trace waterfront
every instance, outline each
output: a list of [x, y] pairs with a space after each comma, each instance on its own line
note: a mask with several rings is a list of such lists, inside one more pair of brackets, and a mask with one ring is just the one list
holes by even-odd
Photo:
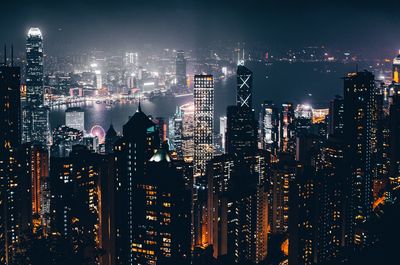
[[[286, 101], [291, 101], [295, 103], [309, 103], [317, 107], [327, 107], [328, 101], [338, 94], [341, 95], [343, 85], [341, 77], [347, 72], [355, 70], [355, 64], [332, 63], [283, 63], [276, 63], [272, 65], [266, 65], [263, 63], [249, 63], [248, 67], [254, 71], [254, 88], [253, 103], [257, 114], [259, 106], [263, 100], [272, 100], [278, 103]], [[80, 106], [85, 109], [85, 127], [88, 132], [93, 125], [100, 125], [107, 130], [111, 122], [119, 133], [124, 125], [137, 109], [137, 103], [119, 103], [113, 104], [111, 108], [107, 108], [105, 104], [98, 104], [94, 103]], [[157, 97], [150, 100], [142, 101], [142, 108], [145, 113], [157, 117], [163, 117], [168, 118], [174, 114], [176, 107], [191, 101], [193, 96], [177, 97], [169, 97]], [[235, 103], [236, 76], [215, 82], [215, 114], [217, 127], [218, 117], [225, 115], [227, 106]], [[51, 127], [53, 128], [64, 123], [66, 106], [52, 109], [50, 116]]]

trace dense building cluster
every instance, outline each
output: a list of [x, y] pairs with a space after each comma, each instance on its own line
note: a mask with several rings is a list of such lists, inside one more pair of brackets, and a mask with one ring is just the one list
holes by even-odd
[[[20, 68], [5, 60], [0, 71], [0, 264], [33, 264], [40, 259], [42, 264], [139, 265], [178, 264], [276, 264], [302, 265], [346, 261], [346, 255], [372, 246], [382, 239], [367, 225], [380, 214], [381, 205], [395, 203], [400, 182], [400, 150], [398, 137], [400, 128], [399, 58], [394, 59], [392, 83], [386, 84], [376, 81], [373, 73], [366, 71], [348, 73], [343, 79], [343, 95], [333, 98], [327, 109], [314, 109], [309, 105], [286, 102], [281, 104], [265, 99], [257, 116], [253, 104], [253, 72], [240, 61], [237, 70], [236, 101], [226, 109], [226, 116], [216, 118], [214, 114], [214, 76], [202, 74], [193, 76], [193, 102], [178, 107], [173, 117], [153, 117], [144, 113], [140, 101], [137, 110], [124, 124], [122, 134], [118, 134], [112, 125], [107, 131], [95, 127], [86, 135], [84, 109], [70, 107], [66, 112], [66, 124], [56, 127], [50, 132], [48, 118], [49, 112], [44, 96], [42, 35], [39, 29], [32, 27], [27, 36], [25, 81], [20, 78]], [[176, 61], [176, 90], [190, 92], [186, 77], [186, 61], [183, 51], [178, 51]], [[137, 53], [128, 53], [127, 64], [137, 68]], [[21, 100], [21, 81], [26, 84], [26, 102]], [[221, 128], [215, 137], [215, 120], [221, 121]]]

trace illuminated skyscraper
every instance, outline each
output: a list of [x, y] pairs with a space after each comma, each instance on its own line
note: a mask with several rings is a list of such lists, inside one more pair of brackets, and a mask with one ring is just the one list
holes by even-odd
[[295, 129], [295, 122], [294, 111], [293, 107], [291, 103], [284, 103], [281, 108], [280, 117], [279, 140], [280, 150], [283, 152], [287, 152], [293, 154], [294, 154], [295, 150], [295, 136], [296, 138]]
[[253, 72], [251, 71], [246, 67], [242, 65], [239, 65], [237, 69], [237, 81], [236, 102], [236, 106], [240, 107], [244, 109], [252, 109], [252, 104], [253, 82]]
[[214, 151], [213, 141], [214, 133], [214, 84], [212, 75], [195, 75], [194, 80], [194, 161], [194, 176], [197, 177], [205, 174], [206, 162], [212, 159]]
[[259, 137], [260, 137], [261, 148], [269, 151], [272, 153], [276, 153], [278, 145], [278, 140], [279, 118], [278, 111], [276, 107], [272, 101], [266, 101], [261, 104], [260, 121], [260, 133]]
[[26, 55], [27, 61], [26, 70], [27, 104], [23, 109], [22, 114], [23, 125], [22, 130], [22, 138], [23, 142], [38, 142], [44, 145], [48, 145], [49, 133], [49, 109], [44, 103], [43, 71], [43, 40], [41, 31], [37, 28], [31, 28], [28, 32], [26, 44]]
[[172, 264], [189, 260], [191, 242], [190, 237], [191, 231], [190, 227], [191, 216], [190, 212], [191, 208], [191, 189], [186, 189], [182, 174], [178, 173], [169, 156], [166, 149], [158, 149], [147, 163], [145, 174], [141, 176], [137, 176], [133, 190], [135, 198], [132, 208], [133, 221], [132, 238], [132, 253], [135, 264]]
[[[154, 151], [160, 147], [159, 135], [155, 125], [146, 114], [143, 113], [139, 104], [138, 110], [123, 127], [123, 137], [116, 143], [113, 154], [115, 167], [113, 171], [114, 177], [115, 210], [115, 229], [116, 233], [115, 244], [116, 249], [115, 252], [116, 259], [115, 264], [131, 265], [138, 264], [139, 253], [133, 249], [133, 245], [136, 241], [136, 219], [139, 216], [134, 216], [134, 207], [138, 207], [136, 197], [137, 181], [145, 176], [145, 168], [150, 158], [154, 155]], [[141, 206], [145, 206], [142, 202]]]
[[187, 92], [188, 88], [187, 86], [186, 65], [186, 60], [184, 55], [184, 51], [180, 50], [178, 52], [177, 50], [176, 61], [176, 81], [177, 91], [178, 93], [182, 93]]
[[25, 143], [19, 148], [18, 159], [20, 166], [19, 173], [23, 179], [20, 184], [21, 194], [21, 202], [20, 206], [21, 212], [22, 226], [24, 230], [28, 229], [34, 233], [46, 234], [49, 232], [50, 216], [50, 195], [48, 187], [49, 181], [49, 154], [46, 148], [38, 144]]
[[400, 82], [400, 51], [398, 55], [393, 59], [392, 72], [392, 79], [395, 84], [399, 84]]
[[76, 129], [82, 131], [86, 130], [85, 129], [84, 125], [85, 125], [84, 113], [83, 109], [82, 109], [78, 107], [73, 107], [75, 108], [68, 108], [65, 112], [65, 125], [68, 127]]
[[226, 144], [226, 152], [230, 154], [241, 154], [251, 152], [257, 149], [257, 123], [254, 116], [254, 112], [252, 108], [252, 92], [253, 76], [251, 71], [244, 66], [240, 65], [237, 70], [237, 81], [236, 102], [236, 106], [228, 106], [227, 111], [227, 121]]
[[19, 238], [19, 234], [18, 211], [19, 209], [17, 204], [18, 196], [17, 190], [20, 180], [21, 180], [17, 173], [17, 167], [16, 152], [21, 140], [20, 129], [20, 68], [5, 65], [0, 67], [0, 126], [1, 130], [0, 137], [0, 264], [10, 264], [13, 247], [13, 244], [17, 242]]
[[42, 34], [39, 28], [30, 28], [28, 32], [26, 43], [26, 58], [27, 62], [26, 71], [27, 98], [27, 103], [36, 106], [44, 105], [43, 70], [43, 39]]
[[[180, 107], [181, 121], [182, 129], [181, 134], [182, 132], [182, 144], [181, 144], [183, 159], [187, 162], [191, 162], [193, 161], [194, 151], [194, 104], [192, 103], [188, 103], [181, 106]], [[177, 121], [178, 122], [176, 125], [178, 130], [176, 133], [180, 132], [179, 131], [179, 117]]]
[[[372, 151], [373, 140], [372, 133], [374, 124], [373, 123], [374, 91], [375, 87], [374, 80], [374, 76], [371, 72], [365, 71], [364, 72], [350, 73], [344, 78], [344, 138], [346, 147], [345, 154], [346, 168], [348, 169], [346, 173], [347, 180], [346, 191], [346, 210], [345, 214], [346, 218], [345, 222], [346, 244], [353, 244], [355, 240], [356, 228], [362, 223], [368, 219], [372, 210]], [[358, 238], [362, 242], [364, 238]]]
[[107, 204], [103, 198], [107, 196], [103, 189], [102, 185], [103, 181], [106, 182], [109, 176], [106, 157], [92, 152], [82, 145], [76, 145], [68, 157], [58, 158], [51, 158], [51, 178], [51, 218], [52, 232], [57, 233], [71, 240], [73, 247], [77, 251], [82, 251], [85, 258], [91, 264], [97, 264], [97, 255], [92, 251], [86, 251], [90, 248], [94, 249], [99, 248], [103, 249], [108, 253], [109, 249], [105, 248], [103, 244], [105, 238], [103, 233], [103, 229], [108, 230], [110, 216], [105, 217], [102, 215], [103, 207]]
[[330, 103], [329, 111], [328, 126], [328, 134], [337, 137], [341, 137], [343, 136], [344, 116], [344, 99], [338, 96], [333, 100]]

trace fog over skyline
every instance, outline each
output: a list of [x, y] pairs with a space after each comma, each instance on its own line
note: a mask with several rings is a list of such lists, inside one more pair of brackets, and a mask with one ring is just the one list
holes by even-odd
[[109, 50], [132, 48], [147, 44], [151, 44], [158, 48], [168, 47], [187, 48], [203, 47], [211, 41], [222, 40], [245, 41], [253, 45], [260, 43], [276, 49], [283, 48], [294, 48], [306, 45], [324, 45], [335, 48], [347, 48], [360, 50], [372, 56], [387, 56], [400, 48], [400, 37], [395, 33], [399, 31], [396, 25], [400, 20], [396, 6], [396, 1], [389, 0], [377, 1], [269, 1], [259, 1], [255, 0], [241, 1], [234, 0], [230, 1], [185, 1], [181, 0], [163, 1], [159, 0], [145, 1], [130, 1], [126, 0], [108, 1], [81, 0], [59, 1], [41, 0], [37, 1], [18, 0], [2, 3], [3, 12], [0, 25], [3, 43], [14, 43], [17, 52], [22, 52], [27, 29], [31, 26], [40, 27], [45, 37], [45, 50], [50, 53], [58, 53], [62, 50], [73, 51], [94, 48]]

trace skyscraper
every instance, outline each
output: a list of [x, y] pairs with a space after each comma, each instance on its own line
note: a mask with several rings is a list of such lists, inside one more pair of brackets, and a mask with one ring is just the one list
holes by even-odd
[[242, 65], [239, 65], [237, 69], [237, 81], [236, 102], [236, 106], [240, 107], [244, 109], [252, 109], [253, 78], [253, 74], [251, 70], [246, 67]]
[[344, 116], [344, 99], [338, 96], [335, 99], [330, 102], [329, 110], [328, 129], [328, 134], [337, 137], [341, 137], [343, 136]]
[[292, 104], [290, 103], [283, 103], [281, 109], [280, 115], [279, 134], [279, 146], [281, 151], [283, 152], [287, 152], [293, 154], [294, 154], [296, 148], [295, 145], [296, 136], [295, 129], [295, 124], [294, 109]]
[[85, 125], [84, 112], [82, 108], [76, 107], [72, 107], [74, 108], [68, 108], [65, 112], [65, 125], [68, 127], [82, 131], [86, 130], [85, 129]]
[[260, 125], [260, 133], [259, 137], [260, 137], [261, 148], [269, 151], [274, 154], [276, 153], [278, 145], [278, 141], [279, 117], [278, 110], [272, 101], [265, 101], [261, 104], [260, 119], [259, 123]]
[[392, 79], [395, 84], [399, 84], [400, 82], [400, 53], [393, 59], [392, 70]]
[[184, 51], [180, 50], [178, 52], [177, 50], [176, 61], [176, 77], [177, 93], [183, 93], [187, 92], [188, 88], [187, 85], [186, 66], [186, 61], [184, 53]]
[[257, 125], [252, 107], [252, 90], [253, 78], [252, 73], [246, 66], [239, 65], [237, 71], [237, 81], [236, 102], [236, 106], [228, 106], [227, 111], [227, 121], [226, 144], [226, 152], [232, 154], [241, 154], [251, 152], [257, 149]]
[[1, 130], [0, 137], [0, 264], [10, 264], [13, 244], [17, 242], [19, 237], [18, 208], [17, 204], [18, 196], [17, 190], [18, 184], [21, 180], [17, 174], [17, 167], [16, 152], [21, 140], [20, 129], [20, 68], [5, 65], [0, 67], [0, 126]]
[[136, 264], [169, 264], [182, 262], [189, 260], [191, 241], [190, 237], [191, 231], [190, 221], [191, 199], [190, 201], [191, 189], [186, 189], [182, 174], [178, 173], [170, 158], [166, 149], [163, 148], [156, 151], [147, 163], [144, 176], [137, 176], [133, 190], [135, 197], [134, 203], [132, 207], [133, 223], [133, 227], [132, 231], [133, 235], [132, 247], [133, 259]]
[[135, 201], [137, 180], [144, 177], [146, 164], [153, 155], [155, 150], [160, 147], [159, 135], [154, 124], [147, 115], [143, 113], [139, 104], [138, 110], [135, 113], [123, 127], [123, 137], [116, 143], [113, 154], [115, 167], [113, 171], [114, 176], [115, 198], [115, 206], [113, 206], [115, 210], [115, 229], [116, 233], [115, 244], [116, 248], [115, 252], [116, 260], [116, 264], [138, 264], [137, 259], [137, 253], [133, 251], [133, 245], [135, 242], [135, 233], [134, 229], [136, 225], [133, 213], [133, 209], [136, 205]]
[[23, 142], [31, 142], [35, 141], [44, 145], [48, 145], [49, 131], [49, 109], [45, 106], [43, 82], [43, 40], [41, 31], [37, 28], [31, 28], [28, 32], [26, 44], [26, 56], [27, 60], [26, 71], [27, 103], [23, 110], [22, 118], [23, 116], [22, 138]]
[[39, 28], [30, 28], [28, 32], [26, 43], [26, 58], [27, 62], [26, 71], [27, 98], [27, 103], [36, 106], [44, 105], [43, 73], [43, 39], [42, 34]]
[[353, 244], [355, 239], [356, 229], [360, 224], [367, 220], [371, 212], [372, 208], [372, 144], [373, 139], [372, 132], [374, 124], [373, 123], [374, 91], [375, 87], [374, 82], [374, 76], [371, 72], [365, 71], [364, 72], [350, 73], [344, 78], [344, 136], [346, 148], [344, 153], [347, 171], [346, 174], [348, 186], [346, 184], [346, 210], [345, 214], [346, 218], [345, 222], [346, 244]]
[[194, 161], [194, 176], [197, 177], [205, 174], [206, 162], [212, 159], [214, 151], [213, 141], [214, 135], [214, 84], [212, 75], [195, 75], [194, 80]]

